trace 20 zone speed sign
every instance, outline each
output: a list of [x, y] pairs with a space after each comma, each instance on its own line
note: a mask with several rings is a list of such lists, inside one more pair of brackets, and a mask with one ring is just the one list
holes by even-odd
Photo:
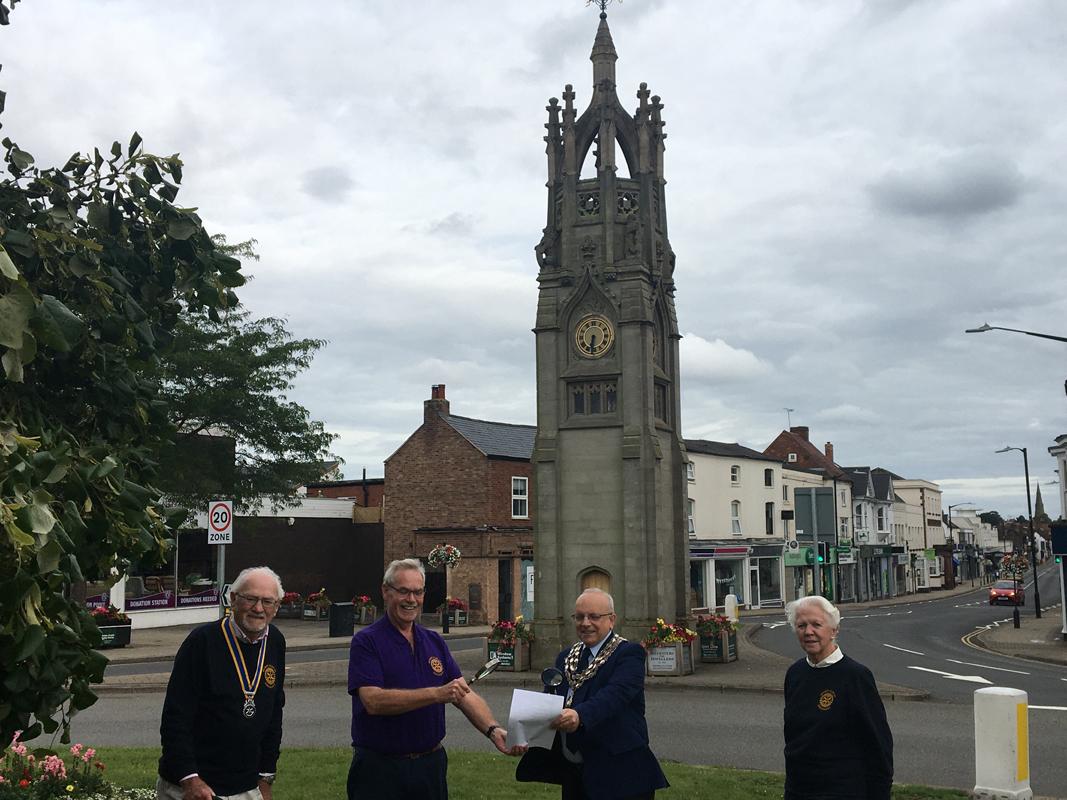
[[227, 545], [233, 543], [233, 526], [232, 501], [219, 500], [210, 502], [208, 512], [208, 544]]

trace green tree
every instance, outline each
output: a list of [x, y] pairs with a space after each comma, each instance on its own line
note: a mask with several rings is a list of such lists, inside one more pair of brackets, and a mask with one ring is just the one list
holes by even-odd
[[182, 160], [145, 153], [136, 132], [125, 149], [116, 141], [108, 153], [74, 154], [62, 168], [38, 168], [30, 154], [4, 138], [4, 162], [11, 177], [0, 182], [0, 619], [0, 740], [8, 741], [14, 729], [25, 729], [25, 739], [69, 725], [69, 715], [96, 700], [89, 684], [101, 680], [106, 660], [91, 649], [100, 636], [70, 589], [79, 581], [104, 579], [123, 572], [132, 560], [162, 559], [183, 513], [164, 511], [153, 483], [159, 452], [175, 433], [166, 402], [154, 378], [182, 320], [194, 315], [221, 323], [220, 311], [238, 304], [233, 289], [244, 283], [238, 259], [218, 249], [194, 210], [174, 205], [182, 175]]
[[[175, 329], [175, 346], [160, 361], [161, 398], [168, 404], [172, 420], [188, 444], [202, 435], [217, 432], [233, 438], [234, 462], [231, 474], [222, 479], [204, 473], [203, 465], [206, 447], [177, 446], [166, 456], [167, 472], [174, 477], [161, 485], [170, 500], [189, 507], [201, 507], [224, 486], [239, 506], [247, 507], [262, 499], [275, 505], [292, 497], [295, 487], [322, 477], [322, 461], [331, 457], [327, 450], [335, 436], [325, 431], [322, 423], [310, 419], [309, 411], [286, 397], [294, 378], [310, 365], [313, 356], [326, 342], [316, 339], [293, 339], [282, 320], [271, 317], [254, 319], [246, 310], [228, 311], [215, 321], [205, 313], [188, 313], [179, 319]], [[252, 253], [242, 242], [243, 254]]]
[[979, 514], [979, 518], [985, 523], [998, 528], [1005, 523], [998, 511], [993, 510], [985, 512]]

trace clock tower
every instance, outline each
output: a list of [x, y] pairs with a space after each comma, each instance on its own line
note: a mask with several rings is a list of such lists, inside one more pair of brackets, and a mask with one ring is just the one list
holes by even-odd
[[674, 256], [667, 234], [662, 103], [641, 83], [633, 116], [624, 109], [615, 91], [616, 52], [603, 8], [592, 51], [593, 85], [589, 106], [579, 116], [571, 84], [547, 105], [547, 223], [537, 247], [539, 295], [536, 319], [537, 433], [534, 451], [537, 503], [535, 598], [535, 663], [550, 663], [560, 648], [574, 641], [573, 600], [585, 587], [601, 587], [614, 595], [618, 617], [615, 630], [638, 641], [657, 617], [680, 622], [688, 615], [688, 580], [685, 455], [680, 426], [678, 343], [680, 339], [675, 311]]

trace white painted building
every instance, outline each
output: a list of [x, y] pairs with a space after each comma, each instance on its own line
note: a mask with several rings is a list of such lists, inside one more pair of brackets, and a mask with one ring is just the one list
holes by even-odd
[[893, 485], [895, 496], [893, 515], [897, 525], [898, 543], [903, 543], [905, 550], [905, 581], [909, 592], [940, 588], [944, 585], [946, 568], [944, 553], [936, 553], [934, 548], [946, 544], [945, 528], [942, 524], [941, 489], [935, 482], [921, 479], [906, 479], [894, 476]]
[[1056, 437], [1056, 444], [1048, 448], [1048, 452], [1056, 459], [1059, 482], [1060, 514], [1060, 519], [1067, 519], [1067, 433]]
[[745, 608], [780, 607], [784, 603], [782, 589], [782, 555], [785, 538], [782, 464], [776, 460], [739, 444], [687, 439], [688, 516], [690, 553], [691, 608], [722, 608], [727, 594], [734, 594]]

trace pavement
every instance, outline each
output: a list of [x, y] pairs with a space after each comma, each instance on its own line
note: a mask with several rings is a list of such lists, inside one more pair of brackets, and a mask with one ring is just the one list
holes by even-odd
[[[759, 648], [751, 639], [764, 621], [783, 619], [783, 609], [742, 611], [738, 660], [724, 664], [697, 663], [693, 674], [679, 677], [646, 677], [646, 689], [654, 691], [660, 688], [771, 693], [781, 693], [785, 672], [793, 660]], [[1067, 666], [1067, 643], [1062, 639], [1059, 605], [1043, 609], [1043, 619], [1033, 618], [1032, 607], [1021, 609], [1019, 629], [1009, 622], [973, 632], [964, 637], [971, 644], [1004, 655]], [[165, 689], [171, 664], [178, 647], [195, 625], [133, 630], [130, 646], [103, 651], [113, 664], [147, 664], [141, 675], [107, 675], [99, 691], [135, 692]], [[327, 622], [282, 619], [274, 622], [286, 638], [288, 653], [337, 648], [335, 659], [301, 662], [289, 659], [286, 671], [287, 686], [346, 686], [348, 637], [330, 637]], [[902, 604], [981, 591], [981, 587], [960, 586], [953, 589], [870, 602], [841, 604], [843, 611]], [[516, 673], [498, 671], [483, 679], [482, 683], [520, 688], [542, 689], [538, 670]], [[929, 695], [925, 691], [879, 682], [879, 690], [885, 700], [902, 701], [926, 700]], [[483, 647], [456, 651], [457, 662], [466, 675], [472, 675], [484, 661]], [[446, 639], [464, 639], [489, 636], [489, 626], [453, 626]], [[150, 668], [156, 662], [159, 670]]]

